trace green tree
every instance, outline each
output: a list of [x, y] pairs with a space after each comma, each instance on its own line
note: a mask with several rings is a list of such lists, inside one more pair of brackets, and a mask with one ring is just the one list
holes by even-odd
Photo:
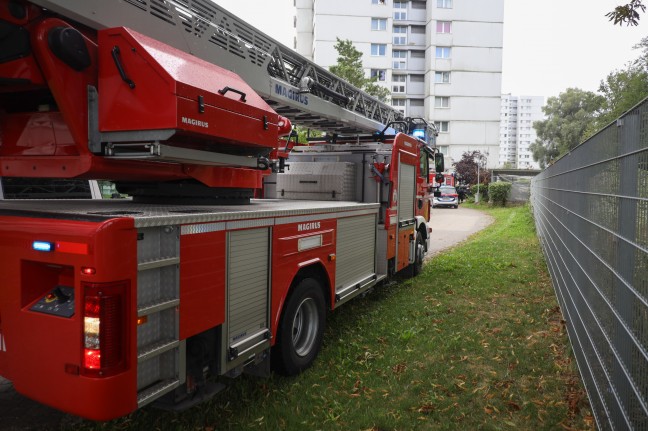
[[546, 116], [546, 120], [538, 121], [533, 124], [538, 138], [530, 147], [534, 158], [543, 167], [560, 155], [564, 154], [582, 142], [586, 131], [596, 119], [600, 112], [605, 101], [604, 97], [594, 93], [575, 88], [570, 88], [556, 97], [550, 97], [542, 109]]
[[454, 163], [453, 165], [458, 176], [458, 179], [461, 184], [468, 185], [475, 185], [478, 181], [478, 170], [477, 167], [480, 162], [479, 181], [482, 184], [487, 184], [490, 180], [490, 173], [485, 168], [486, 156], [479, 151], [471, 151], [469, 152], [464, 152], [460, 161]]
[[338, 53], [337, 64], [330, 67], [330, 71], [351, 84], [384, 102], [388, 100], [390, 93], [389, 89], [376, 83], [377, 78], [366, 78], [362, 64], [362, 52], [356, 49], [350, 40], [342, 40], [338, 38], [334, 47]]
[[600, 84], [599, 91], [605, 98], [602, 108], [602, 112], [595, 124], [596, 130], [601, 129], [648, 96], [648, 72], [642, 68], [636, 65], [630, 65], [625, 69], [612, 72]]
[[625, 24], [635, 26], [639, 24], [640, 14], [639, 12], [644, 13], [647, 7], [643, 4], [643, 0], [631, 0], [630, 2], [624, 5], [620, 5], [606, 15], [610, 21], [613, 21], [614, 25], [618, 24], [621, 25]]
[[639, 58], [635, 60], [634, 64], [641, 67], [648, 72], [648, 37], [644, 37], [639, 43], [633, 46], [633, 49], [640, 50], [641, 53]]
[[601, 112], [594, 123], [589, 127], [584, 136], [589, 137], [612, 122], [641, 101], [648, 96], [648, 37], [645, 37], [636, 45], [632, 48], [641, 50], [641, 55], [634, 61], [627, 64], [624, 69], [616, 70], [609, 73], [605, 79], [601, 81], [598, 91], [604, 96], [604, 102], [601, 108]]
[[319, 138], [323, 137], [324, 133], [318, 130], [311, 129], [302, 127], [295, 127], [295, 131], [296, 131], [298, 136], [296, 141], [301, 144], [305, 144], [309, 143], [309, 138]]

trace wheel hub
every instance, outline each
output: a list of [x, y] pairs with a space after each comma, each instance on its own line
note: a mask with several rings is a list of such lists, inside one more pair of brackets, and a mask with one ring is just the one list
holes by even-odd
[[292, 331], [292, 341], [296, 354], [302, 357], [308, 355], [314, 346], [319, 324], [317, 307], [315, 301], [311, 298], [305, 298], [300, 304], [293, 320]]

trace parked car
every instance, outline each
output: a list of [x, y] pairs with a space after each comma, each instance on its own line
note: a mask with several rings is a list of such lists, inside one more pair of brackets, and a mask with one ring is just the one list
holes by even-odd
[[439, 190], [442, 195], [433, 197], [433, 207], [442, 206], [447, 206], [457, 208], [459, 203], [457, 190], [452, 186], [440, 186]]

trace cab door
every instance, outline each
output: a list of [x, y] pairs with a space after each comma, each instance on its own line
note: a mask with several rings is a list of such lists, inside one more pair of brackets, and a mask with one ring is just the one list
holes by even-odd
[[[406, 149], [398, 149], [398, 171], [397, 190], [398, 202], [397, 206], [398, 210], [397, 245], [396, 271], [399, 271], [407, 267], [412, 262], [413, 256], [415, 221], [416, 210], [417, 168], [418, 161], [415, 154]], [[415, 143], [405, 142], [415, 148]]]
[[430, 209], [429, 178], [429, 154], [425, 151], [421, 151], [419, 157], [419, 171], [416, 180], [417, 185], [416, 202], [416, 206], [415, 211], [417, 216], [422, 216], [428, 223], [430, 220]]

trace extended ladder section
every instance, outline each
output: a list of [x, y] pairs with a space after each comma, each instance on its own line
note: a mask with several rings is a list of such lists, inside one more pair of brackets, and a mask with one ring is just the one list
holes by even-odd
[[98, 30], [106, 28], [124, 26], [237, 73], [278, 113], [288, 118], [295, 124], [341, 135], [376, 132], [393, 122], [403, 120], [402, 113], [355, 87], [276, 41], [208, 0], [83, 0], [32, 0], [36, 4]]

